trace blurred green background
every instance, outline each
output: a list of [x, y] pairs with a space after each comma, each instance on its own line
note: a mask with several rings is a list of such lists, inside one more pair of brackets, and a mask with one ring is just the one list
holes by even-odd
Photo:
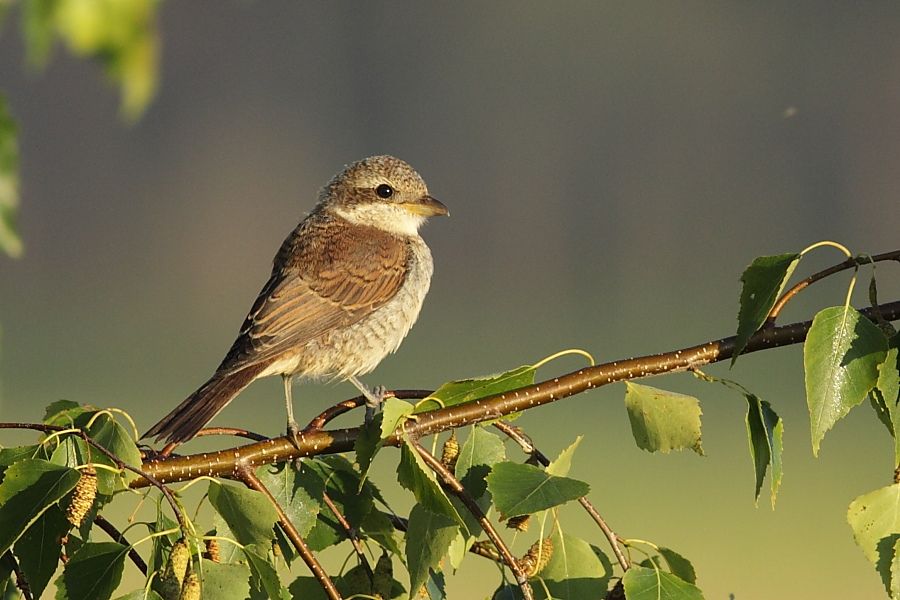
[[[343, 164], [376, 153], [392, 153], [412, 163], [453, 213], [423, 231], [437, 263], [432, 288], [419, 322], [396, 355], [366, 380], [396, 388], [435, 387], [445, 380], [501, 371], [573, 346], [590, 350], [599, 361], [669, 350], [734, 333], [740, 271], [757, 255], [796, 251], [821, 238], [838, 240], [859, 253], [897, 249], [900, 178], [900, 5], [893, 2], [845, 3], [795, 2], [350, 3], [170, 2], [160, 6], [161, 76], [157, 98], [132, 127], [118, 120], [118, 97], [95, 66], [60, 51], [40, 75], [27, 69], [18, 28], [7, 21], [0, 42], [0, 85], [21, 128], [23, 259], [0, 258], [0, 418], [38, 421], [46, 404], [60, 398], [127, 409], [143, 431], [206, 379], [220, 360], [264, 280], [280, 241], [313, 204], [318, 190]], [[584, 433], [572, 475], [592, 483], [592, 499], [620, 536], [646, 538], [676, 549], [694, 561], [706, 598], [874, 598], [883, 595], [877, 575], [853, 542], [844, 514], [851, 499], [891, 481], [890, 440], [867, 406], [857, 410], [826, 437], [819, 461], [811, 458], [799, 346], [744, 357], [730, 374], [770, 402], [785, 420], [785, 480], [774, 513], [765, 497], [755, 509], [742, 399], [679, 374], [648, 383], [698, 395], [703, 402], [706, 455], [649, 456], [632, 442], [620, 386], [590, 392], [529, 413], [519, 421], [551, 456]], [[214, 422], [274, 433], [284, 428], [280, 380], [255, 383]], [[471, 558], [450, 584], [451, 598], [483, 597], [492, 591], [495, 569]], [[842, 303], [847, 277], [815, 287], [788, 308], [785, 320], [809, 319], [817, 308]], [[298, 412], [310, 415], [355, 391], [342, 384], [297, 387]], [[880, 266], [882, 300], [900, 296], [896, 266]], [[567, 511], [564, 525], [603, 544], [578, 511]], [[841, 260], [827, 248], [800, 265], [804, 273]], [[546, 376], [580, 366], [573, 357], [543, 368]], [[391, 458], [385, 458], [375, 479], [390, 487]]]

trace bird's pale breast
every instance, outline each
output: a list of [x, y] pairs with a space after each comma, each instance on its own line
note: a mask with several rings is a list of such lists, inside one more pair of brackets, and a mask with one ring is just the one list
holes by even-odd
[[262, 375], [288, 373], [315, 378], [334, 378], [341, 379], [354, 375], [363, 375], [373, 370], [385, 356], [396, 350], [416, 320], [429, 287], [433, 269], [433, 262], [430, 251], [421, 238], [416, 236], [408, 238], [411, 251], [406, 279], [392, 299], [361, 320], [347, 327], [334, 329], [296, 349], [295, 353], [283, 357], [268, 367]]

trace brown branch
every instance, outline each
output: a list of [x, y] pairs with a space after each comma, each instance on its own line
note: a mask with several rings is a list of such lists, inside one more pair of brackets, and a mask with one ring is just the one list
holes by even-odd
[[244, 482], [248, 487], [264, 494], [275, 509], [278, 515], [280, 525], [300, 556], [307, 565], [325, 592], [330, 600], [342, 600], [342, 596], [338, 591], [333, 582], [303, 539], [278, 502], [268, 489], [250, 468], [243, 465], [236, 473], [238, 479]]
[[[628, 570], [629, 563], [618, 543], [618, 538], [587, 497], [583, 495], [578, 501], [599, 527], [609, 543], [616, 558], [623, 570]], [[534, 445], [533, 441], [518, 428], [510, 425], [502, 421], [494, 422], [494, 427], [501, 431], [520, 446], [522, 450], [531, 456], [546, 468], [552, 462]]]
[[[415, 438], [497, 418], [553, 402], [563, 398], [612, 383], [655, 375], [682, 371], [730, 359], [734, 351], [735, 336], [664, 353], [602, 364], [586, 368], [539, 383], [467, 403], [417, 414], [415, 421], [405, 425], [407, 433]], [[193, 479], [199, 476], [234, 477], [240, 465], [255, 466], [282, 462], [302, 457], [346, 452], [352, 450], [358, 435], [358, 429], [344, 429], [300, 432], [296, 445], [285, 437], [274, 438], [248, 445], [214, 452], [147, 461], [143, 466], [144, 470], [160, 481], [168, 483]], [[804, 342], [811, 320], [782, 326], [763, 329], [752, 335], [742, 354]], [[878, 309], [886, 320], [900, 320], [900, 301], [879, 305]], [[386, 445], [399, 446], [402, 438], [396, 433], [384, 441]], [[874, 319], [875, 309], [867, 308], [860, 311], [867, 318]], [[147, 481], [136, 480], [131, 486], [137, 488], [147, 486]]]
[[476, 501], [465, 489], [457, 478], [435, 457], [429, 452], [414, 438], [410, 437], [409, 442], [433, 471], [441, 478], [449, 491], [455, 495], [478, 521], [482, 528], [491, 540], [505, 563], [511, 570], [521, 590], [525, 600], [533, 600], [534, 596], [526, 574], [517, 560], [511, 553], [508, 548]]
[[145, 577], [146, 576], [148, 567], [142, 558], [119, 530], [103, 516], [98, 514], [94, 519], [94, 524], [105, 532], [116, 542], [125, 546], [129, 547], [128, 556]]
[[769, 313], [764, 326], [772, 326], [785, 305], [801, 291], [816, 282], [839, 272], [867, 264], [891, 260], [900, 262], [900, 250], [877, 255], [861, 257], [852, 257], [841, 263], [835, 265], [813, 274], [794, 285], [779, 298]]
[[374, 573], [369, 564], [356, 531], [346, 519], [346, 518], [327, 493], [323, 493], [323, 501], [335, 517], [340, 525], [345, 531], [357, 555], [359, 563], [362, 565], [366, 572], [370, 582], [374, 582]]

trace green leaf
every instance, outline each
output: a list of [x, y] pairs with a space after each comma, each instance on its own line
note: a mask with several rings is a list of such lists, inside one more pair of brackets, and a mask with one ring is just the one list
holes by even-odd
[[558, 457], [547, 466], [546, 470], [549, 474], [563, 477], [568, 475], [570, 469], [573, 456], [575, 451], [584, 437], [579, 435], [571, 445], [562, 451]]
[[876, 386], [885, 401], [891, 407], [896, 406], [900, 392], [900, 368], [898, 368], [898, 336], [891, 339], [890, 346], [885, 356], [885, 360], [878, 365], [878, 377]]
[[444, 516], [466, 527], [464, 522], [439, 484], [432, 470], [426, 465], [421, 457], [409, 441], [405, 440], [404, 444], [401, 448], [401, 454], [400, 463], [397, 470], [399, 483], [414, 494], [418, 504], [432, 513]]
[[652, 452], [668, 453], [672, 450], [690, 449], [703, 456], [701, 440], [701, 412], [698, 400], [694, 397], [631, 382], [626, 382], [625, 402], [634, 438], [639, 448]]
[[7, 551], [21, 535], [47, 510], [57, 502], [74, 487], [80, 476], [78, 471], [65, 467], [58, 466], [44, 460], [34, 459], [22, 459], [10, 466], [6, 471], [5, 476], [0, 486], [0, 555]]
[[746, 424], [751, 458], [753, 462], [755, 475], [755, 499], [758, 500], [767, 469], [771, 466], [771, 502], [774, 509], [776, 497], [781, 481], [783, 473], [782, 459], [783, 443], [783, 422], [766, 401], [762, 401], [753, 394], [746, 394], [748, 405], [748, 412], [746, 416]]
[[305, 600], [328, 600], [327, 596], [318, 581], [313, 576], [300, 576], [293, 581], [288, 588], [290, 593], [293, 598]]
[[501, 438], [480, 426], [473, 426], [465, 442], [460, 449], [455, 468], [455, 475], [461, 482], [467, 491], [477, 500], [483, 496], [487, 487], [485, 478], [490, 471], [491, 466], [505, 459], [505, 448]]
[[158, 40], [155, 14], [159, 3], [152, 0], [131, 0], [127, 2], [76, 2], [71, 1], [59, 3], [53, 19], [56, 32], [74, 54], [98, 60], [105, 68], [107, 75], [119, 85], [122, 96], [122, 111], [127, 118], [139, 117], [155, 92], [157, 82]]
[[446, 592], [445, 577], [442, 571], [429, 570], [429, 575], [425, 582], [425, 590], [430, 600], [446, 600], [447, 597]]
[[488, 487], [493, 497], [494, 504], [504, 518], [533, 513], [566, 503], [586, 495], [591, 490], [587, 483], [570, 478], [553, 476], [542, 469], [531, 465], [508, 462], [501, 462], [494, 465], [492, 471], [487, 477]]
[[436, 568], [438, 564], [447, 553], [451, 543], [456, 535], [458, 530], [454, 521], [443, 515], [434, 513], [417, 504], [410, 513], [406, 538], [406, 556], [410, 579], [410, 588], [411, 594], [415, 595], [425, 582], [428, 576], [429, 569]]
[[751, 337], [762, 325], [781, 293], [799, 261], [801, 255], [794, 253], [758, 257], [746, 268], [741, 277], [742, 287], [734, 352], [731, 361], [733, 365]]
[[265, 597], [274, 600], [291, 600], [291, 597], [287, 589], [282, 586], [275, 566], [266, 557], [268, 550], [263, 550], [251, 545], [244, 547], [244, 555], [246, 556], [252, 575], [259, 583], [265, 593]]
[[51, 506], [18, 540], [15, 545], [15, 553], [34, 597], [39, 598], [56, 571], [60, 558], [60, 552], [62, 545], [62, 539], [69, 530], [71, 526], [59, 506]]
[[890, 565], [890, 585], [889, 590], [890, 597], [894, 600], [898, 600], [900, 597], [900, 535], [895, 542], [892, 549], [892, 555]]
[[274, 525], [278, 518], [276, 511], [270, 502], [262, 493], [241, 487], [226, 484], [210, 483], [208, 494], [211, 506], [220, 514], [234, 534], [238, 542], [245, 546], [255, 544], [262, 546], [269, 546], [274, 537]]
[[421, 401], [413, 414], [434, 410], [440, 406], [447, 407], [472, 402], [483, 398], [528, 386], [534, 384], [535, 366], [525, 365], [501, 374], [472, 379], [453, 381], [444, 384], [426, 399], [431, 399], [431, 402]]
[[213, 562], [202, 558], [201, 565], [201, 586], [203, 597], [218, 600], [244, 600], [249, 597], [250, 591], [249, 581], [250, 573], [248, 565], [241, 563], [226, 564]]
[[164, 600], [155, 590], [149, 590], [145, 591], [142, 587], [142, 589], [135, 590], [125, 595], [117, 597], [116, 600]]
[[59, 2], [55, 0], [25, 0], [22, 6], [22, 31], [26, 46], [27, 60], [32, 66], [41, 67], [46, 65], [53, 44], [55, 33], [54, 19]]
[[378, 412], [371, 421], [362, 425], [359, 429], [359, 434], [354, 444], [354, 450], [356, 454], [356, 463], [362, 475], [361, 482], [367, 478], [368, 471], [375, 456], [382, 446], [381, 431], [384, 415]]
[[827, 431], [852, 408], [861, 403], [875, 386], [878, 379], [878, 365], [884, 362], [887, 350], [887, 341], [883, 333], [872, 323], [852, 307], [833, 307], [822, 310], [815, 316], [804, 346], [804, 364], [807, 400], [810, 416], [813, 453], [817, 456], [821, 441]]
[[386, 439], [397, 429], [398, 425], [408, 417], [413, 411], [413, 405], [406, 401], [391, 397], [385, 400], [382, 412], [383, 416], [381, 426], [380, 436], [382, 440]]
[[860, 546], [867, 558], [875, 565], [878, 561], [878, 555], [877, 548], [880, 540], [894, 534], [900, 534], [900, 484], [893, 484], [860, 496], [849, 505], [847, 519], [853, 531], [856, 543]]
[[321, 498], [324, 488], [322, 481], [311, 469], [303, 468], [298, 472], [291, 463], [283, 463], [279, 465], [262, 466], [257, 471], [258, 477], [275, 498], [302, 537], [306, 536], [315, 524], [317, 516], [321, 508], [321, 503], [315, 498]]
[[664, 558], [669, 567], [669, 571], [680, 579], [692, 584], [696, 584], [696, 572], [691, 562], [678, 553], [671, 549], [664, 547], [659, 547], [659, 554]]
[[[140, 451], [126, 429], [113, 418], [107, 414], [100, 414], [86, 432], [94, 441], [117, 457], [124, 463], [133, 467], [141, 467]], [[98, 490], [100, 494], [111, 495], [117, 491], [125, 489], [127, 483], [138, 477], [135, 473], [126, 470], [120, 475], [104, 469], [98, 469]], [[93, 462], [108, 465], [115, 468], [115, 462], [96, 450], [91, 453]]]
[[22, 254], [22, 243], [16, 228], [16, 214], [19, 201], [19, 159], [16, 126], [9, 112], [5, 98], [0, 94], [0, 250], [15, 258]]
[[[583, 540], [565, 533], [560, 534], [558, 528], [551, 537], [553, 552], [548, 563], [539, 575], [554, 598], [603, 598], [611, 574], [589, 544]], [[541, 586], [535, 586], [536, 598], [546, 598]]]
[[68, 400], [56, 400], [46, 407], [43, 422], [47, 424], [66, 426], [72, 426], [77, 416], [88, 411], [78, 403]]
[[[373, 508], [373, 499], [378, 489], [368, 481], [360, 483], [361, 476], [345, 458], [335, 456], [317, 460], [303, 459], [303, 470], [309, 469], [317, 475], [321, 481], [328, 483], [325, 490], [353, 528], [359, 528]], [[307, 538], [307, 543], [314, 552], [347, 539], [346, 533], [329, 510], [320, 510], [318, 519]]]
[[702, 600], [703, 596], [701, 591], [695, 586], [670, 573], [659, 570], [633, 565], [624, 575], [623, 580], [625, 595], [629, 600]]
[[102, 600], [111, 598], [121, 580], [128, 547], [114, 542], [91, 543], [87, 542], [71, 556], [61, 576], [56, 581], [57, 589], [56, 600]]

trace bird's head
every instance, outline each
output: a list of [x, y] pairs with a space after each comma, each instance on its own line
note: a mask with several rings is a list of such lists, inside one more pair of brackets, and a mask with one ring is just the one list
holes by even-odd
[[405, 162], [392, 156], [381, 155], [367, 158], [349, 165], [322, 190], [320, 197], [320, 205], [352, 223], [374, 227], [402, 235], [416, 235], [419, 228], [429, 216], [450, 215], [445, 205], [429, 195], [426, 184], [415, 170]]

